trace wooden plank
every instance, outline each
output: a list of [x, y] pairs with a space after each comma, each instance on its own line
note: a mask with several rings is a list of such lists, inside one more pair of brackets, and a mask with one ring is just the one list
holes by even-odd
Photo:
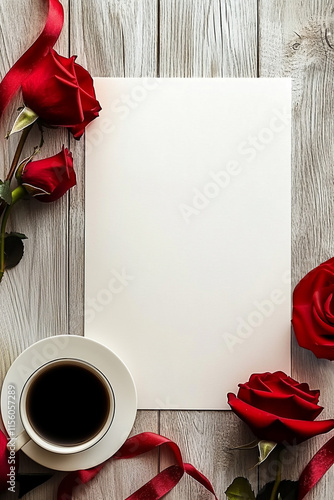
[[[257, 76], [257, 8], [256, 1], [214, 1], [204, 0], [200, 2], [169, 0], [160, 0], [160, 76], [169, 77], [208, 77]], [[257, 470], [248, 471], [256, 462], [256, 452], [243, 453], [229, 450], [230, 447], [251, 441], [252, 435], [233, 413], [227, 412], [162, 411], [160, 431], [164, 435], [174, 440], [180, 445], [185, 461], [191, 462], [208, 476], [217, 490], [218, 497], [223, 498], [225, 490], [236, 476], [244, 474], [251, 480], [256, 489], [257, 483]], [[183, 478], [179, 485], [170, 493], [169, 498], [174, 499], [199, 498], [211, 500], [212, 495], [190, 478]], [[161, 459], [161, 470], [170, 464], [170, 457], [162, 452]]]
[[[0, 376], [1, 382], [11, 363], [26, 347], [43, 338], [57, 334], [65, 334], [68, 330], [68, 299], [67, 270], [68, 242], [67, 237], [68, 215], [68, 201], [66, 197], [51, 204], [43, 204], [33, 200], [23, 202], [16, 206], [10, 221], [10, 227], [27, 235], [28, 239], [25, 243], [25, 254], [20, 264], [5, 275], [0, 286], [0, 313], [1, 317], [0, 334]], [[22, 0], [18, 2], [3, 0], [0, 5], [1, 42], [0, 71], [2, 78], [8, 70], [37, 37], [45, 23], [47, 3], [40, 0]], [[53, 130], [45, 132], [45, 144], [39, 158], [50, 156], [59, 152], [62, 146], [68, 142], [68, 134], [63, 130]], [[19, 138], [14, 136], [7, 143], [3, 141], [0, 153], [1, 177], [8, 171], [8, 166]], [[18, 106], [22, 104], [22, 98], [18, 96], [3, 117], [0, 127], [0, 137], [4, 138]], [[68, 42], [68, 0], [62, 0], [65, 11], [65, 26], [55, 49], [67, 56]], [[33, 493], [34, 500], [42, 500], [53, 496], [54, 487], [53, 483], [48, 483]], [[44, 469], [22, 455], [20, 471], [39, 472]], [[39, 142], [39, 133], [34, 133], [29, 139], [23, 153], [25, 158]], [[3, 499], [14, 497], [12, 493], [8, 493]]]
[[159, 71], [160, 77], [219, 77], [223, 75], [223, 40], [221, 24], [221, 8], [219, 0], [204, 0], [199, 2], [171, 0], [160, 0], [160, 44]]
[[[325, 260], [333, 256], [334, 250], [333, 236], [334, 232], [333, 171], [334, 144], [333, 137], [334, 51], [331, 46], [333, 29], [333, 5], [330, 0], [301, 2], [282, 2], [278, 0], [272, 0], [268, 2], [260, 2], [260, 28], [259, 32], [260, 76], [265, 77], [277, 77], [284, 76], [293, 78], [293, 126], [292, 130], [293, 144], [292, 163], [293, 169], [292, 216], [292, 282], [293, 286], [311, 269]], [[325, 360], [318, 360], [310, 352], [300, 348], [293, 339], [293, 375], [301, 382], [307, 381], [313, 389], [317, 388], [321, 390], [321, 405], [325, 406], [322, 418], [332, 417], [334, 372], [332, 364]], [[323, 436], [290, 450], [285, 460], [283, 474], [292, 478], [298, 478], [303, 466], [329, 436]], [[332, 475], [330, 471], [308, 498], [330, 500], [333, 496]], [[261, 484], [274, 475], [268, 474], [265, 467], [261, 467]]]
[[239, 0], [235, 1], [225, 0], [204, 0], [200, 2], [186, 1], [182, 2], [161, 0], [160, 7], [161, 30], [160, 35], [160, 76], [173, 77], [253, 77], [257, 75], [257, 7], [256, 0]]
[[[157, 76], [157, 2], [150, 0], [127, 0], [123, 2], [116, 0], [95, 0], [91, 2], [75, 0], [71, 2], [70, 19], [70, 51], [79, 55], [77, 62], [87, 68], [93, 76], [136, 77]], [[70, 203], [69, 249], [70, 333], [83, 335], [84, 247], [84, 141], [77, 142], [71, 139], [71, 147], [75, 160], [78, 186], [71, 194]], [[130, 461], [110, 462], [95, 481], [90, 485], [77, 491], [75, 495], [76, 500], [95, 498], [125, 498], [156, 474], [158, 470], [158, 453], [153, 453], [134, 462]], [[158, 432], [158, 412], [138, 412], [134, 428], [132, 434], [147, 431]]]
[[223, 64], [223, 77], [236, 78], [257, 77], [257, 0], [226, 0], [221, 3], [221, 25], [222, 33], [223, 55], [222, 66]]

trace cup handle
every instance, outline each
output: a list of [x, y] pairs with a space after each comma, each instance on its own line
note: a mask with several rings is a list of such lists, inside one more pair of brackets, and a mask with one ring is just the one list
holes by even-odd
[[30, 436], [29, 436], [25, 430], [15, 438], [14, 437], [14, 442], [13, 444], [13, 440], [10, 440], [7, 445], [7, 448], [13, 449], [13, 445], [14, 445], [15, 451], [15, 453], [21, 449], [27, 442], [31, 440]]

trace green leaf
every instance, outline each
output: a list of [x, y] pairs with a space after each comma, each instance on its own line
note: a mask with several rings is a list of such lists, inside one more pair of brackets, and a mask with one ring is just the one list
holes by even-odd
[[11, 233], [6, 233], [6, 236], [15, 236], [21, 239], [28, 239], [28, 238], [25, 234], [17, 232], [9, 232]]
[[[283, 480], [279, 485], [277, 493], [277, 498], [280, 498], [282, 500], [298, 500], [298, 489], [299, 485], [298, 481], [293, 481]], [[271, 495], [275, 482], [273, 481], [268, 483], [261, 489], [256, 498], [256, 500], [270, 500]]]
[[276, 442], [260, 440], [258, 444], [259, 454], [259, 462], [255, 465], [259, 465], [263, 463], [277, 446]]
[[249, 482], [246, 478], [242, 477], [237, 477], [228, 488], [225, 492], [229, 500], [255, 500], [255, 496], [253, 491]]
[[4, 182], [0, 181], [0, 199], [4, 201], [7, 205], [10, 205], [12, 201], [12, 196], [10, 186], [10, 181], [6, 181]]
[[282, 500], [298, 500], [299, 482], [297, 481], [291, 481], [285, 480], [280, 483], [279, 489], [278, 487], [278, 492], [281, 497]]
[[10, 233], [5, 235], [4, 254], [5, 252], [5, 269], [10, 269], [14, 267], [19, 263], [23, 256], [24, 252], [24, 246], [22, 241], [22, 237], [14, 233]]
[[23, 130], [34, 123], [39, 117], [34, 111], [27, 107], [25, 107], [20, 113], [15, 122], [11, 130], [6, 136], [6, 138], [15, 133], [19, 132]]

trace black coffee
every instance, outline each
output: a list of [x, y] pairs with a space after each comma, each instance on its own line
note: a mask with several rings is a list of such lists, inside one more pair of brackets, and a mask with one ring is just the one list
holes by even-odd
[[73, 446], [81, 444], [95, 437], [106, 422], [110, 409], [109, 395], [105, 386], [98, 376], [85, 367], [74, 364], [67, 364], [59, 363], [45, 369], [33, 382], [27, 393], [27, 412], [30, 423], [38, 435], [47, 441], [64, 446]]

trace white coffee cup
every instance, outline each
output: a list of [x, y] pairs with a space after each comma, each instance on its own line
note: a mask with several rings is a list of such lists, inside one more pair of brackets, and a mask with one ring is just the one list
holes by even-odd
[[109, 382], [102, 372], [92, 365], [82, 360], [71, 358], [61, 358], [49, 362], [38, 368], [27, 380], [22, 391], [19, 404], [19, 411], [24, 430], [15, 439], [15, 451], [20, 449], [31, 440], [42, 448], [52, 453], [65, 454], [77, 453], [88, 449], [101, 440], [110, 427], [115, 413], [115, 402], [112, 388]]

